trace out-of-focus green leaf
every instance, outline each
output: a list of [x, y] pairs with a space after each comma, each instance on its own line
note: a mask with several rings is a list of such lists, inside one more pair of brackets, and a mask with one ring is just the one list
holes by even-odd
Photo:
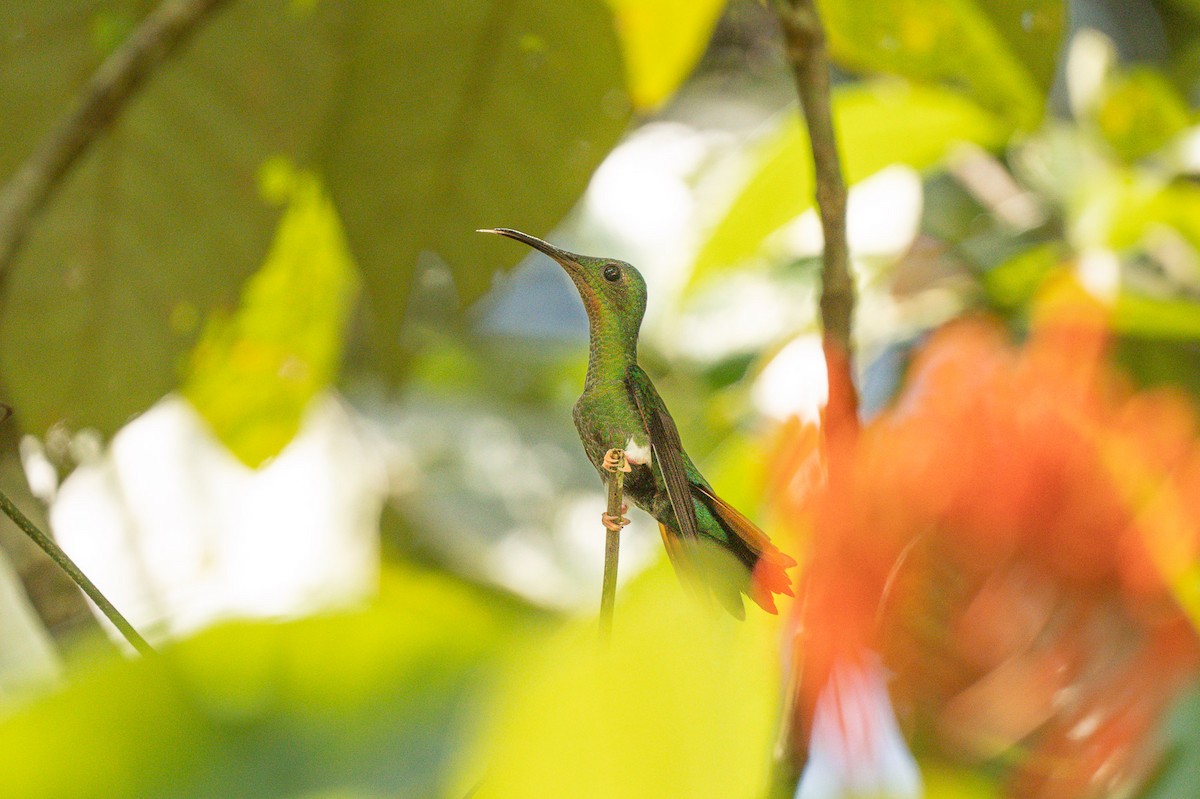
[[[985, 147], [999, 146], [1009, 130], [998, 118], [951, 91], [893, 81], [883, 81], [846, 88], [834, 94], [834, 115], [846, 180], [852, 184], [895, 162], [923, 169], [937, 162], [958, 142], [973, 142]], [[757, 148], [752, 175], [697, 255], [693, 282], [755, 255], [765, 238], [814, 204], [814, 194], [811, 155], [806, 131], [793, 114], [781, 119], [781, 128]]]
[[1187, 128], [1190, 119], [1187, 105], [1177, 91], [1159, 71], [1148, 67], [1135, 67], [1117, 76], [1105, 87], [1095, 110], [1095, 121], [1103, 137], [1118, 155], [1129, 162], [1154, 153]]
[[217, 628], [166, 649], [162, 657], [108, 664], [0, 724], [0, 747], [6, 762], [0, 773], [0, 795], [28, 799], [132, 799], [136, 797], [287, 797], [313, 795], [428, 797], [439, 789], [469, 704], [468, 693], [519, 617], [515, 609], [445, 578], [408, 571], [385, 583], [383, 597], [367, 610], [279, 624], [241, 623]]
[[336, 6], [339, 41], [347, 57], [337, 105], [319, 161], [362, 272], [371, 312], [370, 327], [382, 359], [395, 356], [412, 277], [421, 258], [435, 259], [449, 266], [461, 302], [473, 301], [489, 289], [494, 269], [515, 264], [527, 253], [508, 242], [474, 233], [476, 228], [512, 226], [540, 235], [558, 221], [580, 196], [592, 172], [621, 134], [628, 116], [622, 64], [610, 13], [602, 0], [443, 3], [439, 0], [409, 0], [403, 3], [359, 3]]
[[1178, 339], [1200, 339], [1200, 303], [1182, 299], [1164, 299], [1148, 297], [1124, 291], [1117, 299], [1113, 312], [1113, 328], [1119, 332], [1144, 337]]
[[689, 600], [665, 565], [625, 589], [616, 606], [614, 636], [610, 647], [599, 646], [593, 621], [570, 627], [514, 663], [497, 716], [493, 720], [478, 770], [463, 780], [463, 788], [476, 784], [475, 798], [569, 796], [575, 799], [685, 796], [689, 799], [755, 797], [764, 795], [779, 699], [777, 642], [770, 621], [752, 606], [744, 623], [709, 615]]
[[1055, 241], [1032, 247], [984, 273], [983, 278], [984, 284], [992, 301], [1004, 309], [1013, 310], [1026, 307], [1033, 300], [1044, 280], [1061, 266], [1065, 254], [1063, 246]]
[[921, 81], [937, 81], [968, 90], [975, 101], [1010, 120], [1015, 125], [1029, 130], [1041, 119], [1065, 28], [1066, 4], [1060, 0], [1016, 0], [1000, 3], [983, 0], [944, 0], [935, 4], [917, 0], [879, 0], [870, 3], [857, 0], [821, 0], [818, 4], [829, 38], [833, 58], [852, 69], [894, 74]]
[[[263, 259], [278, 212], [259, 199], [256, 170], [273, 153], [294, 155], [310, 149], [326, 104], [331, 53], [309, 17], [295, 13], [291, 0], [231, 4], [210, 18], [176, 57], [159, 68], [113, 126], [66, 177], [56, 195], [34, 223], [24, 250], [7, 279], [0, 322], [0, 374], [28, 430], [40, 434], [58, 420], [111, 432], [177, 385], [179, 362], [195, 341], [199, 320], [215, 308], [232, 306], [242, 282]], [[128, 25], [146, 4], [17, 0], [1, 3], [0, 92], [6, 109], [0, 116], [0, 181], [5, 181], [67, 106], [118, 29]]]
[[[217, 308], [233, 308], [239, 287], [263, 260], [279, 214], [257, 196], [256, 172], [268, 158], [281, 154], [306, 167], [315, 163], [338, 208], [368, 295], [380, 355], [393, 356], [416, 264], [422, 257], [448, 264], [464, 303], [485, 292], [495, 271], [518, 262], [521, 250], [473, 233], [477, 227], [511, 224], [539, 234], [557, 222], [581, 194], [591, 173], [620, 135], [628, 115], [622, 65], [611, 15], [602, 0], [452, 3], [424, 0], [396, 3], [266, 1], [229, 4], [205, 23], [183, 49], [152, 77], [115, 124], [70, 174], [34, 227], [7, 285], [0, 329], [0, 375], [29, 430], [40, 434], [57, 420], [109, 433], [176, 386], [181, 360], [195, 343], [199, 322]], [[16, 0], [0, 5], [0, 95], [7, 101], [0, 122], [0, 180], [6, 179], [61, 113], [105, 51], [138, 19], [146, 4]]]
[[669, 98], [687, 76], [705, 50], [717, 20], [725, 4], [724, 0], [607, 0], [613, 11], [625, 61], [631, 98], [635, 107], [644, 110], [652, 110]]
[[1200, 17], [1200, 0], [1150, 0], [1160, 18], [1162, 28], [1169, 46], [1166, 73], [1183, 96], [1194, 102], [1200, 95]]
[[314, 175], [295, 171], [283, 160], [270, 163], [263, 173], [264, 191], [288, 204], [264, 267], [247, 283], [238, 312], [232, 317], [211, 319], [193, 355], [183, 392], [230, 450], [246, 464], [254, 468], [275, 455], [295, 436], [310, 400], [336, 377], [347, 316], [356, 288], [356, 277], [337, 215]]
[[1130, 335], [1117, 337], [1114, 354], [1116, 362], [1142, 386], [1173, 386], [1184, 390], [1200, 400], [1200, 341], [1185, 339], [1163, 339]]
[[1196, 785], [1200, 783], [1200, 687], [1193, 686], [1172, 709], [1160, 734], [1164, 742], [1164, 754], [1163, 763], [1155, 777], [1142, 793], [1138, 794], [1138, 799], [1172, 799], [1185, 796], [1194, 791]]
[[1142, 186], [1135, 175], [1131, 175], [1113, 190], [1118, 194], [1113, 204], [1107, 243], [1116, 250], [1135, 246], [1156, 226], [1165, 225], [1171, 227], [1190, 243], [1200, 253], [1200, 185], [1188, 182], [1175, 182], [1160, 188]]
[[1000, 788], [994, 782], [978, 771], [944, 765], [927, 766], [923, 764], [922, 777], [924, 784], [924, 799], [996, 799], [1001, 796]]

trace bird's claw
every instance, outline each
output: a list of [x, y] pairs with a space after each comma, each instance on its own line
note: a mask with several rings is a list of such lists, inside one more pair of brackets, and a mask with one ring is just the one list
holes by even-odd
[[[602, 523], [607, 529], [614, 532], [619, 532], [625, 526], [630, 524], [630, 520], [621, 515], [613, 516], [603, 512], [602, 517]], [[626, 512], [627, 506], [622, 504], [622, 513]]]
[[624, 450], [616, 448], [607, 451], [604, 457], [603, 464], [603, 468], [611, 472], [615, 472], [619, 471], [627, 473], [633, 471], [626, 457]]

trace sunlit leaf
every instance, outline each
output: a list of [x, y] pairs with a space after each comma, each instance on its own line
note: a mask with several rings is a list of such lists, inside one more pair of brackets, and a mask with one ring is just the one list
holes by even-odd
[[[955, 143], [967, 141], [991, 148], [1003, 141], [1007, 128], [999, 119], [956, 94], [943, 90], [894, 82], [879, 82], [842, 89], [834, 95], [835, 122], [847, 181], [852, 184], [893, 163], [904, 163], [920, 169], [938, 162]], [[814, 194], [811, 155], [806, 132], [793, 114], [781, 119], [780, 129], [757, 148], [752, 175], [697, 255], [694, 279], [699, 279], [717, 269], [732, 266], [756, 254], [765, 238], [814, 204]]]
[[276, 161], [264, 172], [264, 184], [288, 204], [264, 267], [246, 284], [240, 308], [233, 317], [211, 319], [194, 353], [183, 392], [230, 450], [247, 465], [256, 467], [275, 455], [295, 436], [310, 400], [336, 377], [346, 320], [356, 286], [356, 276], [335, 211], [313, 175], [294, 171], [285, 162]]
[[768, 774], [779, 693], [777, 647], [770, 623], [753, 608], [744, 623], [708, 615], [690, 602], [670, 572], [661, 568], [623, 594], [616, 608], [614, 637], [609, 648], [598, 647], [594, 620], [565, 630], [515, 663], [497, 716], [489, 727], [479, 772], [465, 779], [478, 799], [497, 797], [570, 796], [575, 799], [686, 796], [692, 799], [762, 797]]
[[976, 771], [939, 764], [935, 766], [921, 768], [924, 785], [924, 799], [997, 799], [1002, 795], [998, 786], [983, 774]]
[[1200, 339], [1200, 302], [1183, 299], [1160, 299], [1123, 291], [1117, 299], [1113, 313], [1113, 326], [1116, 331], [1141, 337], [1164, 339]]
[[241, 623], [219, 627], [167, 649], [161, 658], [109, 663], [0, 724], [0, 747], [5, 754], [5, 768], [0, 771], [0, 795], [29, 799], [130, 799], [150, 796], [271, 798], [312, 795], [431, 796], [442, 781], [472, 687], [518, 617], [514, 608], [441, 577], [406, 572], [385, 587], [384, 596], [367, 610], [281, 624]]
[[1027, 306], [1035, 297], [1044, 280], [1058, 271], [1065, 255], [1064, 248], [1056, 242], [1050, 242], [1024, 251], [984, 273], [984, 284], [993, 302], [1006, 309], [1018, 309]]
[[1103, 137], [1119, 156], [1130, 161], [1144, 157], [1160, 149], [1189, 125], [1189, 111], [1182, 97], [1159, 71], [1146, 67], [1132, 69], [1117, 76], [1105, 88], [1095, 111], [1095, 121]]
[[[11, 401], [29, 431], [41, 434], [57, 420], [111, 432], [176, 385], [180, 361], [196, 340], [200, 320], [217, 307], [232, 307], [242, 282], [262, 262], [279, 212], [259, 199], [255, 172], [273, 154], [295, 155], [310, 148], [328, 97], [329, 50], [307, 16], [295, 14], [291, 0], [267, 0], [253, 3], [230, 3], [205, 23], [178, 56], [161, 67], [116, 122], [67, 177], [43, 214], [35, 219], [25, 249], [7, 279], [0, 330], [0, 371]], [[114, 36], [133, 22], [132, 3], [89, 4], [16, 0], [0, 4], [0, 29], [8, 31], [0, 57], [0, 95], [6, 100], [0, 117], [0, 182], [6, 179], [66, 107]]]
[[950, 0], [933, 4], [919, 0], [888, 0], [866, 3], [855, 0], [820, 0], [818, 5], [829, 36], [831, 52], [840, 63], [857, 70], [895, 74], [921, 81], [936, 81], [968, 90], [973, 99], [1022, 128], [1032, 128], [1041, 118], [1065, 29], [1066, 5], [1062, 0], [1020, 0], [998, 3], [981, 0]]
[[515, 265], [526, 253], [508, 243], [473, 232], [478, 228], [510, 225], [539, 235], [556, 223], [580, 196], [591, 174], [622, 132], [628, 115], [621, 60], [610, 13], [601, 0], [444, 3], [439, 0], [409, 0], [403, 3], [360, 3], [337, 7], [339, 37], [347, 56], [338, 105], [319, 162], [363, 274], [379, 356], [394, 357], [412, 279], [420, 260], [449, 266], [461, 303], [475, 300], [489, 288], [495, 269]]
[[651, 110], [666, 100], [684, 80], [705, 50], [717, 20], [725, 5], [724, 0], [607, 0], [613, 11], [624, 57], [632, 101], [638, 109]]
[[1138, 245], [1157, 226], [1170, 226], [1185, 239], [1200, 254], [1200, 186], [1190, 182], [1174, 182], [1160, 188], [1152, 186], [1148, 189], [1133, 173], [1125, 176], [1123, 182], [1112, 188], [1115, 195], [1107, 232], [1107, 244], [1118, 250]]

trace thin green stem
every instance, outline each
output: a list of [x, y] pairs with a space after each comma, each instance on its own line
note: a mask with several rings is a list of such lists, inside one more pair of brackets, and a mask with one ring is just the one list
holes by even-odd
[[[613, 623], [619, 554], [620, 529], [614, 530], [606, 527], [605, 557], [600, 608], [600, 632], [602, 640], [610, 639]], [[621, 518], [623, 499], [623, 487], [624, 471], [620, 468], [609, 471], [608, 485], [607, 515], [611, 518]], [[620, 467], [625, 467], [623, 452], [620, 456]]]
[[53, 539], [41, 530], [18, 509], [4, 492], [0, 490], [0, 509], [71, 578], [117, 628], [131, 645], [142, 655], [153, 655], [155, 651], [78, 567]]

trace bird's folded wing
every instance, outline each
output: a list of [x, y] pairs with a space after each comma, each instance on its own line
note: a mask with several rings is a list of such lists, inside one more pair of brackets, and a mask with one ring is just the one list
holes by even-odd
[[634, 400], [649, 436], [654, 459], [662, 473], [671, 505], [679, 525], [679, 532], [686, 543], [694, 546], [698, 544], [699, 531], [688, 478], [683, 459], [683, 449], [676, 426], [647, 376], [638, 366], [634, 365], [627, 370], [625, 377], [626, 388]]

